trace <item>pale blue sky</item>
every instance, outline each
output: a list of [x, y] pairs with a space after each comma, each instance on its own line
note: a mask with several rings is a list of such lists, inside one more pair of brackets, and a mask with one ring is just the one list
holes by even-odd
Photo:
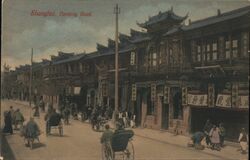
[[[120, 5], [121, 11], [119, 23], [119, 31], [126, 34], [129, 34], [130, 28], [141, 30], [136, 24], [136, 21], [143, 22], [160, 11], [164, 12], [173, 6], [174, 12], [179, 15], [183, 16], [189, 13], [189, 17], [192, 21], [217, 14], [217, 9], [221, 9], [221, 13], [245, 6], [250, 4], [250, 0], [5, 0], [3, 3], [3, 22], [2, 27], [3, 31], [2, 52], [2, 65], [4, 61], [13, 68], [21, 64], [30, 63], [30, 56], [31, 48], [34, 47], [34, 58], [37, 62], [43, 58], [48, 58], [52, 55], [56, 55], [58, 51], [71, 52], [79, 53], [84, 51], [89, 52], [94, 51], [97, 43], [107, 44], [107, 39], [110, 38], [114, 39], [114, 19], [113, 8], [117, 2]], [[87, 17], [62, 17], [58, 16], [50, 17], [29, 16], [32, 10], [47, 11], [55, 11], [58, 15], [60, 11], [69, 12], [75, 12], [79, 14], [81, 11], [86, 12], [91, 12], [93, 16]]]

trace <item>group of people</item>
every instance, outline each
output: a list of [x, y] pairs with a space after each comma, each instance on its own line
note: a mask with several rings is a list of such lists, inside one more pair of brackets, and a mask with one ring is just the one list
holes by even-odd
[[22, 113], [21, 114], [20, 109], [18, 109], [14, 110], [12, 105], [11, 107], [10, 105], [10, 109], [4, 112], [4, 122], [5, 124], [3, 129], [3, 133], [9, 134], [13, 134], [13, 127], [14, 125], [14, 129], [18, 130], [18, 126], [19, 124], [21, 128], [22, 126], [24, 121], [24, 117]]
[[[220, 123], [219, 126], [217, 126], [211, 123], [210, 120], [207, 120], [204, 127], [202, 132], [200, 131], [194, 133], [191, 138], [192, 141], [190, 145], [196, 147], [194, 148], [202, 150], [206, 147], [202, 144], [201, 144], [204, 139], [207, 147], [213, 149], [211, 150], [215, 150], [220, 151], [223, 146], [224, 148], [224, 139], [226, 135], [226, 130], [223, 123]], [[244, 128], [242, 128], [240, 134], [238, 141], [239, 141], [241, 148], [241, 150], [243, 154], [247, 152], [248, 138], [248, 136]]]

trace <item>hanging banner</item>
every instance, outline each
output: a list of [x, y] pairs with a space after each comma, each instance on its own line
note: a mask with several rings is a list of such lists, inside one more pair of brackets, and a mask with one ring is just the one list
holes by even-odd
[[215, 91], [214, 84], [210, 84], [212, 83], [208, 84], [208, 107], [214, 107], [215, 97]]
[[221, 107], [229, 107], [230, 109], [231, 105], [231, 95], [225, 94], [218, 94], [216, 102], [216, 106]]
[[187, 93], [187, 87], [182, 87], [182, 105], [187, 105], [188, 100]]
[[151, 101], [155, 101], [156, 97], [156, 84], [151, 84]]
[[238, 104], [239, 108], [249, 108], [249, 96], [247, 95], [243, 96], [238, 96]]
[[238, 100], [237, 102], [238, 98], [238, 83], [233, 83], [232, 86], [232, 93], [231, 91], [232, 99], [232, 107], [237, 107], [238, 105]]
[[108, 95], [108, 87], [107, 82], [103, 82], [102, 85], [102, 95], [103, 97], [107, 97]]
[[74, 93], [75, 95], [79, 95], [80, 93], [81, 87], [74, 87]]
[[188, 105], [199, 106], [208, 106], [207, 101], [207, 95], [205, 94], [188, 94]]
[[170, 87], [167, 87], [165, 84], [164, 89], [164, 104], [169, 104], [170, 94]]

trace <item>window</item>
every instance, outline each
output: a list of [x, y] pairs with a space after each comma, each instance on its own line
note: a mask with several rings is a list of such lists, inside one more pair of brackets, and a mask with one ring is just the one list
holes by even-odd
[[169, 49], [169, 61], [171, 65], [173, 62], [173, 50], [171, 49]]
[[135, 52], [131, 52], [130, 57], [130, 65], [135, 65]]
[[206, 55], [207, 61], [210, 61], [210, 53], [207, 53]]
[[199, 46], [197, 46], [197, 53], [200, 53], [201, 51], [201, 47]]
[[238, 56], [238, 40], [233, 40], [232, 43], [232, 54], [233, 58], [237, 58]]
[[210, 44], [207, 44], [206, 49], [206, 55], [203, 56], [206, 56], [207, 61], [210, 61], [210, 50], [211, 52], [210, 48]]
[[248, 54], [248, 51], [250, 46], [249, 39], [249, 33], [245, 32], [243, 32], [242, 35], [242, 53], [245, 58]]
[[162, 64], [163, 52], [164, 52], [164, 48], [163, 44], [160, 48], [159, 55], [159, 65]]
[[213, 43], [212, 46], [212, 58], [213, 60], [217, 60], [218, 59], [217, 50], [217, 43]]
[[157, 54], [154, 52], [152, 55], [152, 66], [156, 66], [157, 64]]
[[207, 48], [206, 51], [209, 52], [210, 52], [210, 46], [211, 45], [207, 44]]
[[201, 60], [201, 54], [197, 54], [197, 61], [200, 62]]
[[151, 101], [151, 94], [152, 93], [148, 92], [147, 99], [147, 115], [153, 115], [154, 113], [154, 103], [155, 102]]
[[198, 45], [197, 48], [197, 61], [200, 62], [201, 60], [201, 46]]
[[231, 55], [230, 57], [230, 42], [228, 39], [225, 43], [225, 52], [226, 56], [225, 54], [226, 59], [230, 59]]
[[249, 46], [248, 41], [248, 33], [242, 33], [242, 52], [244, 57], [246, 57], [248, 52], [248, 44]]
[[79, 69], [80, 73], [83, 73], [83, 64], [81, 63], [79, 63]]

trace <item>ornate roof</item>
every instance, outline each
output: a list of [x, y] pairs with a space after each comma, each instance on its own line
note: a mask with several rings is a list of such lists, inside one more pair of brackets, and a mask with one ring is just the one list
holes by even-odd
[[223, 13], [219, 12], [221, 11], [219, 9], [216, 16], [213, 16], [203, 19], [192, 22], [188, 25], [184, 25], [180, 27], [170, 29], [169, 31], [164, 34], [164, 36], [167, 36], [176, 33], [180, 31], [187, 31], [200, 28], [203, 27], [217, 23], [218, 23], [232, 19], [247, 15], [249, 15], [250, 17], [250, 6], [246, 6], [246, 7], [241, 8], [227, 12]]
[[108, 48], [114, 48], [115, 46], [115, 41], [109, 38], [108, 39]]
[[126, 43], [128, 43], [130, 38], [131, 37], [125, 34], [119, 33], [119, 39], [121, 43], [121, 44]]
[[217, 23], [228, 20], [243, 16], [248, 14], [249, 16], [250, 12], [250, 6], [246, 6], [246, 7], [241, 8], [231, 11], [223, 13], [220, 12], [220, 10], [218, 10], [218, 14], [216, 16], [212, 16], [201, 20], [196, 20], [198, 21], [191, 22], [191, 24], [187, 26], [183, 26], [182, 29], [185, 30], [190, 30], [195, 29], [201, 27], [202, 27], [216, 23]]
[[142, 32], [131, 29], [130, 30], [131, 37], [129, 41], [133, 43], [136, 43], [149, 40], [151, 39], [148, 33], [144, 32]]
[[97, 51], [101, 53], [108, 50], [108, 47], [105, 46], [101, 44], [97, 43], [97, 48], [96, 46]]
[[142, 23], [137, 23], [137, 25], [143, 28], [147, 28], [152, 25], [165, 21], [168, 22], [166, 21], [171, 21], [172, 24], [173, 21], [179, 23], [186, 19], [188, 17], [188, 13], [186, 16], [182, 17], [177, 15], [173, 12], [173, 8], [170, 8], [172, 9], [162, 13], [161, 11], [156, 15], [152, 17], [149, 17], [149, 18], [146, 22]]

